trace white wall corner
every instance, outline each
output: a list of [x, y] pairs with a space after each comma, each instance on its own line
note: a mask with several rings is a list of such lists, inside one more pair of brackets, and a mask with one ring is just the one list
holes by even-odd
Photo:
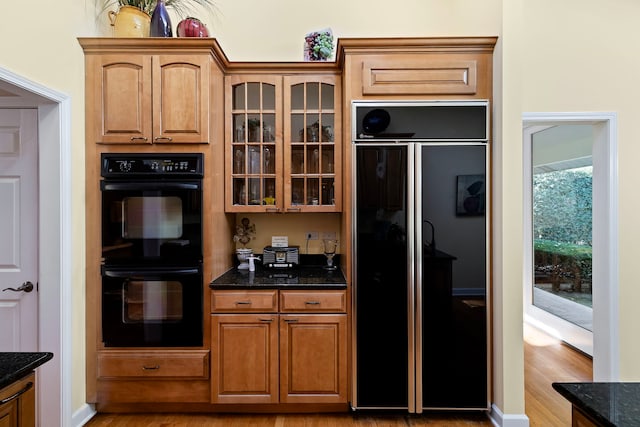
[[491, 406], [491, 410], [489, 416], [493, 424], [498, 427], [529, 427], [530, 425], [528, 417], [524, 414], [503, 414], [499, 408], [494, 404]]

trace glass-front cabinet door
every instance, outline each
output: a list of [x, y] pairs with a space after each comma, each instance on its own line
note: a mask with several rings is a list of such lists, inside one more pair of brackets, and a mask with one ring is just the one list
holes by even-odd
[[261, 75], [238, 75], [226, 77], [226, 212], [338, 212], [341, 208], [340, 174], [341, 168], [340, 143], [341, 128], [339, 79], [332, 75], [299, 75], [293, 76]]
[[226, 132], [227, 136], [226, 152], [227, 166], [231, 173], [227, 173], [226, 198], [227, 212], [276, 212], [282, 209], [282, 150], [281, 111], [282, 107], [281, 94], [281, 76], [229, 76], [226, 82], [226, 106], [228, 111]]
[[338, 212], [341, 205], [340, 175], [335, 172], [341, 172], [340, 139], [341, 132], [340, 119], [340, 93], [339, 80], [334, 76], [289, 76], [284, 78], [284, 100], [285, 121], [284, 132], [284, 210], [291, 212], [301, 211], [312, 212]]

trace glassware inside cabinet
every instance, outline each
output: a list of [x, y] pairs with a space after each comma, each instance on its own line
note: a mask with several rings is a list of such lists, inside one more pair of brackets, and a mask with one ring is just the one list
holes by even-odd
[[248, 178], [248, 184], [249, 188], [248, 197], [249, 198], [248, 203], [250, 205], [261, 205], [261, 198], [262, 200], [261, 193], [262, 195], [261, 188], [261, 180], [258, 178]]
[[275, 205], [276, 201], [275, 194], [276, 196], [275, 187], [275, 178], [265, 178], [263, 181], [264, 188], [264, 192], [263, 205]]
[[233, 147], [234, 157], [233, 170], [233, 174], [245, 174], [245, 145], [237, 145]]
[[291, 150], [291, 174], [304, 174], [304, 145], [292, 145]]
[[321, 196], [320, 203], [323, 205], [334, 205], [335, 203], [334, 182], [334, 178], [323, 178], [322, 181]]
[[322, 148], [321, 162], [321, 174], [334, 174], [334, 146], [328, 146], [324, 145], [320, 147]]
[[306, 173], [311, 174], [315, 174], [319, 173], [320, 146], [316, 145], [307, 145], [307, 168]]
[[260, 174], [261, 170], [260, 163], [260, 147], [257, 145], [250, 145], [248, 149], [248, 174], [253, 175]]
[[315, 206], [320, 204], [319, 193], [319, 186], [320, 180], [317, 178], [307, 178], [307, 205]]
[[305, 181], [304, 178], [292, 178], [292, 188], [291, 201], [292, 205], [303, 205], [305, 196], [304, 185]]
[[275, 145], [265, 145], [263, 149], [263, 174], [275, 174]]
[[246, 205], [247, 201], [245, 187], [245, 178], [234, 178], [232, 182], [233, 182], [233, 205]]

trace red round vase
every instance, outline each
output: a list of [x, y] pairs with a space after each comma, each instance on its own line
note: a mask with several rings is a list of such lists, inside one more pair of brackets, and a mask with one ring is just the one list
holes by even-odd
[[208, 28], [197, 18], [189, 17], [179, 22], [177, 26], [177, 37], [209, 37]]

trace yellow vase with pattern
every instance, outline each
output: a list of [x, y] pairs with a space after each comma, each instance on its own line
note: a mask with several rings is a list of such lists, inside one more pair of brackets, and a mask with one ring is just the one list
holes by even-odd
[[151, 17], [140, 9], [132, 6], [121, 6], [117, 12], [113, 11], [109, 11], [109, 19], [113, 28], [114, 26], [114, 37], [149, 37], [150, 25]]

